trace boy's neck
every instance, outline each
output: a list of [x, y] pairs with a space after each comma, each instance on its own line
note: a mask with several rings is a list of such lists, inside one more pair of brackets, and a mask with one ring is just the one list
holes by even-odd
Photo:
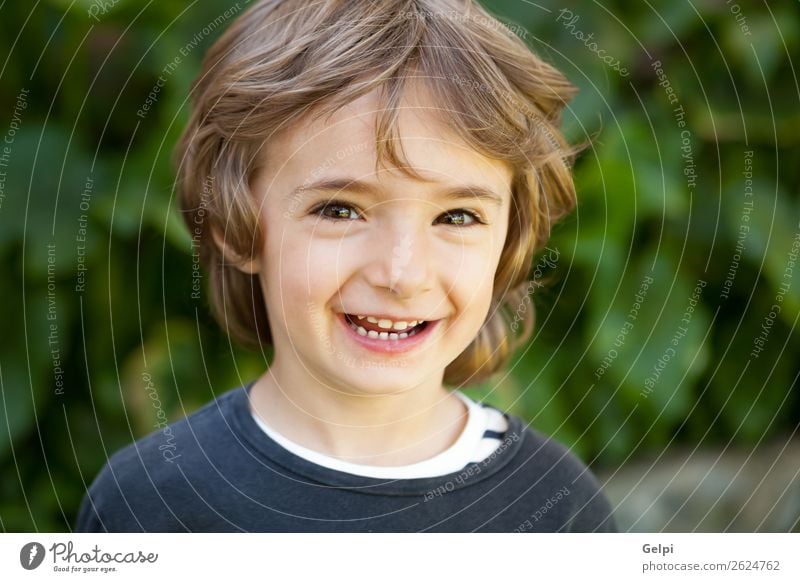
[[332, 387], [315, 384], [302, 386], [283, 381], [278, 370], [273, 370], [274, 366], [257, 380], [250, 393], [250, 407], [267, 425], [286, 438], [306, 448], [351, 463], [379, 466], [401, 466], [426, 460], [448, 449], [460, 436], [466, 423], [468, 412], [465, 404], [455, 395], [441, 385], [421, 386], [400, 394], [359, 396], [338, 392]]

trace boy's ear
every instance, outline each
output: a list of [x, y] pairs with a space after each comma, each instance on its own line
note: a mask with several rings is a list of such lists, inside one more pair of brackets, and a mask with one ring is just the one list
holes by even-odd
[[212, 230], [212, 234], [215, 243], [224, 257], [225, 261], [244, 273], [252, 275], [257, 274], [260, 270], [260, 262], [258, 257], [244, 259], [241, 255], [234, 251], [232, 247], [226, 243], [222, 235], [215, 230]]

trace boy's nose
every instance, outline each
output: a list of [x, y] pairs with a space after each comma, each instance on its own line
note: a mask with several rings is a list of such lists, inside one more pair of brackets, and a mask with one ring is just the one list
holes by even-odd
[[430, 247], [425, 240], [424, 235], [399, 228], [383, 230], [367, 251], [369, 262], [366, 268], [366, 277], [371, 286], [389, 290], [400, 298], [412, 298], [431, 289], [434, 282], [434, 275], [430, 270], [435, 259], [432, 255]]

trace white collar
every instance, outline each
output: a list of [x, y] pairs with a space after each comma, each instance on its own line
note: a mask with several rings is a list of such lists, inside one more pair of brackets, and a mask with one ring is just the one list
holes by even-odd
[[258, 425], [270, 438], [294, 454], [316, 464], [335, 470], [367, 477], [393, 479], [423, 478], [445, 475], [462, 469], [469, 463], [475, 461], [475, 453], [481, 442], [489, 420], [485, 408], [457, 390], [453, 392], [467, 405], [468, 415], [466, 424], [458, 438], [450, 447], [431, 458], [411, 464], [399, 466], [377, 466], [352, 463], [335, 458], [304, 447], [286, 438], [270, 427], [251, 409], [251, 414]]

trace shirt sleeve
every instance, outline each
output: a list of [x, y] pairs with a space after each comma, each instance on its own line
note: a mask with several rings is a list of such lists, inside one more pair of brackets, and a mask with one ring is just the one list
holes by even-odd
[[80, 505], [75, 528], [75, 533], [96, 533], [100, 532], [104, 533], [108, 532], [99, 513], [99, 511], [89, 491], [88, 490]]
[[573, 502], [573, 513], [568, 522], [564, 531], [588, 533], [592, 532], [601, 533], [614, 533], [618, 532], [611, 505], [593, 475], [588, 470], [581, 475], [574, 485], [575, 495]]
[[112, 463], [110, 459], [103, 467], [87, 490], [81, 502], [76, 520], [75, 532], [96, 532], [100, 533], [123, 532], [138, 532], [143, 530], [134, 516], [132, 521], [132, 509], [130, 503], [134, 501], [138, 490], [126, 486], [126, 480], [121, 476], [119, 466], [115, 472], [112, 468]]

